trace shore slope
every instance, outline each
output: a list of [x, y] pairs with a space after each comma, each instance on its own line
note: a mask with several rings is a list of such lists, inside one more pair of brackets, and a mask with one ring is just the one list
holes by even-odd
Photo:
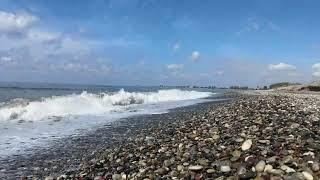
[[125, 143], [115, 147], [108, 148], [97, 154], [96, 158], [82, 164], [79, 171], [67, 173], [64, 177], [86, 177], [90, 179], [155, 179], [159, 178], [182, 179], [255, 179], [319, 179], [320, 175], [319, 167], [320, 151], [320, 124], [319, 117], [320, 113], [319, 102], [319, 96], [308, 95], [280, 94], [270, 92], [266, 94], [252, 95], [243, 95], [235, 99], [231, 103], [220, 106], [214, 105], [200, 112], [194, 113], [189, 113], [186, 119], [177, 120], [172, 123], [166, 124], [159, 123], [157, 127], [145, 130], [133, 138], [128, 138]]

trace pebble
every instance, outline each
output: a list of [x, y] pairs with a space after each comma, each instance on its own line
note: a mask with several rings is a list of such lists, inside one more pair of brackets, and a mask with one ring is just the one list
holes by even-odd
[[251, 148], [252, 144], [252, 140], [250, 139], [247, 140], [242, 144], [241, 149], [244, 151], [249, 150]]
[[184, 166], [180, 165], [178, 165], [177, 168], [178, 171], [182, 171], [184, 168]]
[[112, 180], [121, 180], [122, 178], [123, 177], [119, 174], [113, 174], [112, 176]]
[[304, 171], [302, 173], [305, 179], [306, 177], [306, 180], [313, 180], [313, 178], [312, 174], [308, 173], [310, 172]]
[[189, 168], [188, 169], [192, 171], [199, 171], [203, 169], [203, 166], [199, 165], [194, 165], [196, 166], [189, 166]]
[[294, 169], [289, 167], [290, 166], [283, 165], [282, 164], [281, 169], [287, 173], [292, 173], [296, 172]]
[[257, 172], [263, 172], [265, 168], [266, 164], [265, 161], [262, 160], [260, 161], [256, 164], [255, 169]]
[[273, 166], [268, 164], [265, 166], [264, 172], [265, 172], [269, 173], [272, 169], [273, 171]]
[[155, 173], [161, 175], [163, 175], [167, 173], [167, 170], [164, 168], [160, 168], [156, 170]]
[[319, 163], [315, 162], [311, 163], [311, 169], [315, 172], [319, 171], [320, 170]]
[[312, 175], [308, 172], [307, 171], [303, 171], [302, 173], [306, 180], [313, 180], [314, 179]]
[[209, 174], [212, 174], [216, 172], [215, 169], [207, 169], [207, 171], [205, 171]]
[[233, 161], [237, 161], [240, 157], [241, 155], [241, 151], [237, 150], [236, 150], [232, 152], [232, 158], [229, 160]]
[[283, 175], [284, 173], [282, 170], [278, 169], [274, 169], [267, 171], [271, 174], [276, 175]]
[[231, 171], [231, 170], [230, 166], [221, 166], [220, 169], [220, 171], [226, 173]]
[[242, 138], [237, 138], [235, 141], [238, 143], [243, 142], [245, 140]]
[[289, 176], [288, 180], [292, 180], [290, 179], [295, 180], [305, 180], [305, 178], [303, 174], [299, 172], [295, 172], [297, 173], [294, 173], [290, 176]]
[[217, 140], [221, 137], [218, 135], [213, 135], [212, 138], [213, 140]]
[[[94, 156], [87, 161], [84, 157], [85, 164], [81, 166], [81, 170], [70, 173], [74, 178], [79, 176], [83, 171], [88, 178], [103, 176], [107, 179], [113, 179], [115, 174], [121, 174], [121, 179], [153, 179], [157, 180], [164, 179], [219, 179], [232, 180], [241, 179], [264, 180], [300, 180], [319, 179], [318, 151], [320, 147], [317, 142], [318, 132], [318, 122], [314, 121], [312, 117], [320, 117], [320, 108], [318, 104], [320, 98], [295, 98], [295, 96], [279, 95], [273, 96], [260, 95], [254, 96], [240, 96], [222, 106], [218, 105], [205, 105], [203, 109], [192, 110], [181, 113], [171, 113], [158, 115], [161, 119], [157, 121], [142, 121], [143, 127], [139, 122], [136, 126], [141, 127], [133, 135], [127, 134], [123, 137], [116, 133], [114, 137], [117, 143], [113, 146], [106, 147], [104, 153], [97, 152], [92, 154]], [[97, 159], [91, 163], [90, 159]], [[106, 171], [111, 174], [105, 176]], [[153, 118], [153, 114], [147, 118]], [[50, 173], [51, 167], [46, 173]]]

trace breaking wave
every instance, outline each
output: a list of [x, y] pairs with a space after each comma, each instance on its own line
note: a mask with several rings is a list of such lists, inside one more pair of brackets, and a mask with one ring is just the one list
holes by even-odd
[[0, 121], [19, 119], [35, 121], [45, 119], [51, 117], [60, 117], [72, 115], [100, 115], [123, 109], [125, 107], [136, 104], [146, 104], [172, 101], [189, 100], [209, 97], [215, 93], [208, 92], [188, 91], [175, 89], [167, 90], [160, 90], [156, 92], [127, 92], [122, 89], [120, 91], [112, 94], [108, 93], [94, 94], [85, 92], [85, 91], [80, 94], [75, 94], [63, 96], [55, 96], [48, 98], [44, 98], [38, 101], [16, 100], [11, 103], [0, 106]]

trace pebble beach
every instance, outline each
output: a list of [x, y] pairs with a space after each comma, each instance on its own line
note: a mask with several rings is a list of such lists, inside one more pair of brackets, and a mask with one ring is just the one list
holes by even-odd
[[[267, 180], [278, 180], [282, 179], [295, 180], [315, 180], [320, 179], [320, 96], [316, 94], [298, 94], [270, 92], [247, 91], [240, 93], [226, 93], [226, 96], [233, 99], [226, 102], [208, 104], [202, 108], [188, 110], [180, 113], [176, 116], [170, 116], [170, 113], [161, 117], [166, 119], [149, 124], [140, 129], [133, 135], [118, 139], [112, 146], [102, 146], [86, 158], [83, 158], [78, 168], [70, 171], [62, 170], [43, 177], [47, 180], [54, 179], [93, 179], [97, 180], [110, 179], [116, 180], [127, 179], [213, 179], [225, 180], [242, 179]], [[36, 175], [29, 178], [36, 178]]]

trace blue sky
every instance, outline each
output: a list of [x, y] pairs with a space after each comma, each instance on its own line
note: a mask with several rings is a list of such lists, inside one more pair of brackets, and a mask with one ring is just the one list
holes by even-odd
[[274, 0], [212, 1], [182, 0], [178, 1], [166, 0], [87, 0], [69, 1], [1, 0], [0, 8], [0, 81], [24, 81], [124, 85], [157, 85], [161, 84], [172, 85], [216, 85], [220, 86], [239, 85], [248, 85], [253, 86], [267, 84], [280, 81], [293, 81], [304, 82], [314, 80], [320, 77], [320, 35], [319, 10], [320, 2], [316, 0], [296, 1]]

